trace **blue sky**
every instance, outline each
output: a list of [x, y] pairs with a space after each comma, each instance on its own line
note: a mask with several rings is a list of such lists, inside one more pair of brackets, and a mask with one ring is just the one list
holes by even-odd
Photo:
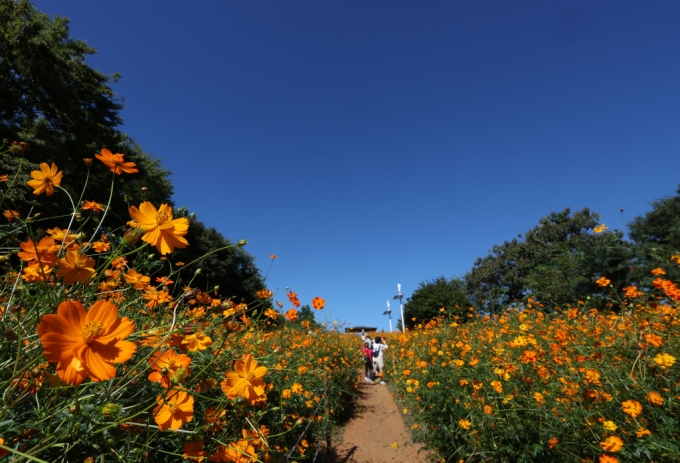
[[304, 304], [321, 295], [328, 305], [316, 318], [389, 329], [384, 310], [400, 283], [407, 296], [424, 280], [462, 275], [493, 246], [528, 230], [553, 210], [592, 208], [610, 228], [622, 228], [620, 208], [626, 221], [649, 210], [649, 201], [676, 193], [680, 168], [680, 2], [584, 1], [322, 1], [130, 1], [42, 0], [35, 2], [41, 11], [71, 18], [71, 36], [83, 39], [99, 51], [88, 63], [106, 73], [120, 72], [123, 78], [113, 88], [125, 101], [123, 129], [172, 171], [176, 204], [185, 206], [232, 240], [249, 239], [248, 250], [264, 273], [271, 253], [278, 256], [266, 282], [282, 302], [286, 286], [297, 292]]

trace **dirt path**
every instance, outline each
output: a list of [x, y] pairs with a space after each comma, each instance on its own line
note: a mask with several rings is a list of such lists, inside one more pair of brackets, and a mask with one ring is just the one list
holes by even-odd
[[402, 417], [402, 412], [398, 407], [386, 385], [376, 384], [365, 382], [362, 375], [359, 387], [357, 402], [357, 416], [351, 419], [348, 423], [341, 442], [334, 444], [335, 463], [423, 463], [428, 462], [425, 451], [418, 452], [422, 446], [411, 442], [409, 430], [405, 427]]

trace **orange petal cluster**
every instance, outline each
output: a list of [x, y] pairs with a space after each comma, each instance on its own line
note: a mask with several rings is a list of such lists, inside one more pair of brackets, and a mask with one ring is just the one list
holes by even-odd
[[129, 222], [130, 226], [141, 228], [145, 233], [142, 237], [142, 240], [156, 247], [162, 255], [168, 254], [174, 251], [175, 248], [184, 248], [189, 244], [184, 237], [188, 232], [189, 222], [186, 218], [173, 219], [173, 215], [172, 208], [166, 204], [162, 204], [158, 210], [149, 202], [143, 202], [139, 208], [133, 206], [128, 210], [133, 220]]
[[68, 384], [76, 385], [81, 383], [88, 377], [95, 382], [108, 380], [116, 376], [115, 364], [128, 361], [136, 351], [136, 344], [125, 340], [134, 330], [134, 323], [126, 317], [118, 318], [118, 307], [106, 301], [96, 301], [87, 312], [79, 301], [67, 300], [58, 305], [57, 314], [46, 314], [40, 321], [37, 331], [44, 348], [44, 354], [49, 362], [57, 363], [57, 372], [61, 380]]
[[27, 185], [34, 189], [33, 194], [38, 195], [45, 193], [48, 197], [54, 193], [54, 187], [59, 187], [61, 183], [63, 175], [63, 172], [58, 172], [57, 167], [54, 163], [50, 166], [46, 163], [40, 163], [40, 170], [32, 171], [31, 176], [33, 179], [27, 182]]
[[134, 162], [124, 162], [124, 155], [119, 153], [113, 155], [110, 150], [103, 148], [101, 150], [101, 154], [95, 154], [95, 157], [98, 159], [116, 175], [120, 175], [123, 173], [137, 173], [138, 171]]

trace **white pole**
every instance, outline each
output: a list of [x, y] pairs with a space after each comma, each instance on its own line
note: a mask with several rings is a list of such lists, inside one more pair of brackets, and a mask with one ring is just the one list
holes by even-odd
[[388, 315], [389, 316], [390, 332], [394, 331], [393, 330], [392, 327], [391, 318], [390, 303], [388, 299], [387, 303]]
[[402, 328], [402, 332], [405, 332], [405, 323], [403, 310], [403, 306], [402, 302], [403, 296], [401, 292], [401, 285], [397, 283], [398, 289], [398, 293], [400, 305], [401, 314]]

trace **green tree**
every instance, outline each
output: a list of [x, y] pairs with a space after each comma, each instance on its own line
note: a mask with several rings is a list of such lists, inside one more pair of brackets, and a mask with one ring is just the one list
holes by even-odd
[[558, 213], [554, 212], [540, 220], [539, 225], [518, 238], [493, 247], [488, 256], [478, 259], [469, 273], [465, 276], [467, 290], [477, 307], [493, 313], [529, 297], [549, 308], [575, 302], [589, 295], [599, 298], [603, 297], [604, 290], [595, 284], [595, 279], [601, 275], [606, 275], [617, 289], [628, 284], [632, 253], [621, 232], [590, 233], [598, 223], [600, 216], [586, 208], [573, 214], [568, 208]]
[[634, 277], [638, 284], [648, 287], [651, 280], [655, 278], [651, 276], [650, 271], [655, 268], [660, 267], [666, 271], [669, 278], [673, 280], [680, 278], [680, 268], [669, 260], [671, 256], [680, 252], [680, 186], [678, 186], [675, 196], [670, 196], [655, 200], [651, 203], [652, 209], [643, 216], [638, 216], [628, 223], [628, 235], [635, 245], [635, 268], [633, 272]]
[[[88, 170], [82, 158], [92, 158], [102, 147], [125, 154], [127, 160], [136, 162], [140, 173], [116, 179], [115, 193], [111, 202], [112, 212], [127, 219], [128, 202], [137, 204], [145, 199], [155, 203], [171, 203], [172, 189], [168, 171], [162, 168], [160, 162], [147, 154], [128, 136], [116, 129], [123, 122], [119, 113], [123, 106], [109, 85], [117, 80], [119, 75], [107, 76], [85, 64], [86, 57], [97, 52], [83, 41], [70, 38], [67, 18], [55, 17], [51, 19], [27, 1], [0, 0], [0, 138], [28, 142], [29, 148], [22, 154], [28, 163], [21, 173], [18, 187], [13, 190], [10, 199], [15, 207], [25, 212], [34, 199], [25, 183], [29, 178], [29, 172], [41, 162], [55, 162], [64, 173], [63, 187], [77, 200], [84, 185]], [[96, 160], [91, 169], [87, 200], [107, 201], [112, 173]], [[57, 215], [70, 213], [72, 208], [69, 199], [61, 193], [41, 198], [38, 207]], [[19, 162], [18, 156], [0, 160], [0, 168], [6, 172], [16, 172]]]
[[[188, 264], [200, 258], [189, 270], [193, 273], [198, 268], [202, 269], [193, 279], [192, 286], [207, 291], [211, 291], [219, 285], [219, 293], [225, 297], [231, 297], [237, 302], [251, 302], [255, 300], [257, 291], [264, 288], [264, 282], [259, 270], [254, 263], [254, 258], [239, 246], [228, 240], [214, 228], [208, 228], [194, 217], [190, 216], [189, 232], [186, 236], [189, 246], [183, 249], [177, 249], [173, 256], [174, 260], [183, 262]], [[178, 209], [179, 214], [183, 214], [183, 209]]]
[[[444, 313], [449, 316], [456, 315], [462, 318], [471, 305], [465, 291], [465, 285], [464, 280], [457, 278], [446, 279], [442, 276], [431, 281], [421, 282], [418, 287], [413, 293], [404, 306], [404, 315], [406, 327], [411, 328], [417, 323], [423, 323], [442, 315], [441, 308], [445, 308]], [[400, 323], [397, 328], [401, 328]], [[411, 319], [416, 318], [415, 322]]]
[[[0, 0], [0, 139], [28, 142], [28, 150], [0, 158], [0, 174], [20, 172], [16, 185], [10, 191], [0, 209], [16, 209], [25, 217], [29, 210], [57, 219], [40, 223], [40, 227], [55, 226], [66, 227], [73, 209], [68, 196], [59, 191], [51, 196], [35, 197], [26, 183], [40, 162], [55, 163], [64, 174], [62, 185], [76, 202], [89, 178], [83, 199], [107, 203], [113, 179], [115, 186], [105, 227], [123, 226], [129, 219], [128, 208], [147, 200], [157, 206], [163, 203], [173, 205], [170, 172], [162, 167], [161, 162], [145, 152], [127, 135], [120, 131], [122, 102], [110, 87], [121, 77], [116, 74], [108, 76], [90, 67], [85, 59], [97, 51], [83, 41], [69, 37], [69, 18], [49, 16], [39, 11], [28, 1]], [[211, 254], [197, 263], [203, 270], [193, 282], [206, 290], [219, 284], [222, 295], [248, 301], [254, 300], [256, 291], [265, 285], [249, 254], [239, 248], [230, 247]], [[232, 245], [221, 233], [192, 218], [188, 236], [189, 247], [171, 258], [189, 263], [217, 249]], [[91, 158], [104, 147], [115, 153], [124, 153], [126, 161], [136, 162], [139, 173], [115, 177], [102, 163], [95, 159], [89, 169], [82, 159]], [[98, 225], [92, 220], [91, 232]]]

